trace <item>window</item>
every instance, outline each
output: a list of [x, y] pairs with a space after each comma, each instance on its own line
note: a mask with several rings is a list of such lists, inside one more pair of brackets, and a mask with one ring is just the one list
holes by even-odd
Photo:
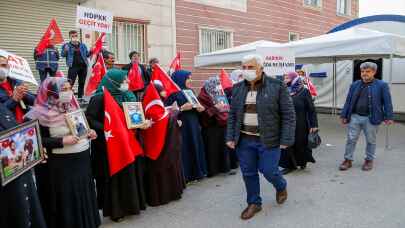
[[337, 14], [340, 15], [345, 15], [350, 16], [351, 14], [351, 0], [337, 0]]
[[123, 21], [114, 21], [113, 24], [112, 33], [106, 35], [107, 49], [115, 54], [116, 64], [125, 64], [130, 61], [128, 56], [131, 51], [136, 51], [140, 53], [141, 62], [145, 62], [146, 56], [145, 52], [146, 38], [146, 24], [134, 23], [127, 21]]
[[289, 32], [289, 42], [294, 41], [300, 40], [299, 39], [299, 34], [297, 33]]
[[304, 0], [304, 5], [307, 6], [318, 8], [321, 8], [322, 6], [322, 0]]
[[227, 31], [218, 29], [204, 28], [200, 28], [199, 34], [200, 48], [200, 54], [202, 54], [220, 50], [232, 47], [233, 45], [233, 34], [231, 31]]

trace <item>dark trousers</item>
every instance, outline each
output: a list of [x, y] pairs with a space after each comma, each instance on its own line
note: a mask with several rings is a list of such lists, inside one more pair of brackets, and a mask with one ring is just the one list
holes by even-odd
[[54, 77], [56, 73], [56, 71], [54, 71], [50, 68], [46, 68], [43, 70], [38, 70], [40, 77], [40, 81], [42, 82], [46, 79], [48, 75], [52, 77]]
[[260, 182], [258, 172], [262, 173], [266, 180], [273, 185], [277, 192], [282, 191], [286, 189], [287, 183], [281, 174], [278, 167], [280, 156], [280, 147], [269, 148], [262, 143], [258, 137], [242, 136], [236, 149], [239, 160], [242, 173], [247, 193], [247, 203], [252, 204], [261, 205], [262, 201], [260, 194]]
[[68, 78], [70, 81], [72, 87], [74, 86], [77, 76], [79, 77], [78, 83], [78, 98], [82, 98], [84, 91], [84, 86], [87, 74], [87, 67], [70, 67], [68, 71]]

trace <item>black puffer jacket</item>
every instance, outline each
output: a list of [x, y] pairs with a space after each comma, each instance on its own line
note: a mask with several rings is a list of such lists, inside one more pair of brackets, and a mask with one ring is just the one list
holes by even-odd
[[[256, 105], [258, 116], [259, 133], [262, 143], [269, 147], [276, 147], [280, 145], [284, 145], [289, 146], [294, 144], [295, 128], [295, 113], [293, 103], [286, 86], [279, 80], [271, 78], [263, 74], [263, 82], [257, 91]], [[245, 80], [234, 85], [232, 95], [231, 109], [229, 115], [227, 126], [227, 132], [226, 141], [233, 141], [237, 144], [240, 136], [240, 132], [244, 116], [244, 107], [247, 94], [249, 89], [249, 85]]]

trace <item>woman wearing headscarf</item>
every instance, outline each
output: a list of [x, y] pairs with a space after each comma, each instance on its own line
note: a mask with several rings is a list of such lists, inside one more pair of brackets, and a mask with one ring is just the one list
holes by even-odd
[[95, 94], [91, 99], [87, 108], [86, 115], [90, 125], [100, 136], [92, 144], [92, 154], [93, 174], [96, 180], [97, 196], [99, 208], [103, 210], [103, 214], [105, 217], [109, 216], [114, 222], [120, 222], [125, 216], [137, 214], [146, 208], [145, 203], [145, 198], [143, 178], [143, 170], [141, 157], [137, 157], [134, 162], [110, 177], [106, 140], [104, 136], [104, 120], [105, 116], [104, 99], [104, 94], [103, 89], [107, 89], [122, 109], [122, 102], [135, 102], [139, 100], [133, 93], [128, 91], [128, 87], [127, 72], [117, 69], [110, 69], [103, 78]]
[[308, 148], [308, 133], [317, 131], [318, 127], [317, 115], [310, 92], [305, 88], [303, 82], [296, 72], [291, 72], [284, 76], [284, 81], [288, 87], [288, 89], [293, 100], [296, 116], [296, 121], [295, 144], [285, 150], [283, 150], [279, 164], [284, 169], [282, 174], [286, 174], [297, 169], [298, 166], [305, 169], [308, 162], [316, 163], [312, 155], [312, 150]]
[[[157, 206], [169, 203], [170, 201], [179, 200], [181, 197], [185, 186], [185, 182], [182, 169], [181, 156], [181, 147], [182, 143], [180, 123], [178, 120], [179, 111], [171, 108], [172, 107], [166, 107], [166, 109], [169, 113], [166, 137], [163, 148], [156, 160], [146, 159], [145, 191], [147, 196], [147, 203], [152, 206]], [[162, 100], [166, 99], [166, 93], [161, 82], [156, 79], [153, 83]], [[145, 152], [148, 153], [148, 152], [145, 148]]]
[[[33, 178], [33, 172], [30, 170], [10, 182], [4, 186], [0, 186], [0, 227], [9, 228], [30, 228], [28, 227], [37, 228], [47, 228], [46, 224], [41, 206]], [[0, 126], [0, 132], [17, 126], [17, 122], [13, 114], [4, 104], [0, 103]]]
[[[184, 174], [187, 183], [188, 182], [195, 181], [204, 178], [207, 174], [206, 164], [203, 140], [201, 134], [201, 127], [199, 121], [199, 112], [205, 111], [203, 106], [199, 105], [193, 109], [193, 104], [189, 103], [183, 91], [180, 91], [170, 96], [165, 102], [167, 105], [171, 105], [176, 102], [181, 112], [178, 116], [182, 123], [181, 131], [182, 135], [182, 162]], [[172, 76], [173, 81], [183, 90], [191, 90], [191, 72], [183, 70], [175, 71]]]
[[225, 135], [228, 113], [224, 109], [224, 104], [219, 103], [215, 104], [215, 97], [220, 96], [221, 91], [217, 88], [221, 85], [218, 77], [210, 77], [204, 84], [198, 97], [199, 102], [204, 106], [205, 110], [201, 114], [202, 135], [204, 142], [207, 165], [207, 176], [210, 177], [214, 176], [220, 173], [226, 173], [230, 171], [230, 161], [229, 152], [226, 148], [225, 143]]
[[26, 114], [25, 118], [39, 121], [43, 146], [46, 150], [48, 158], [47, 163], [37, 166], [36, 171], [36, 177], [41, 204], [43, 208], [48, 227], [53, 228], [69, 228], [73, 227], [88, 228], [94, 228], [100, 225], [100, 219], [97, 207], [95, 188], [91, 171], [90, 152], [90, 141], [97, 137], [95, 131], [90, 129], [87, 133], [87, 137], [80, 139], [73, 135], [66, 122], [65, 117], [67, 113], [75, 111], [79, 109], [78, 103], [73, 94], [70, 84], [66, 78], [52, 77], [48, 77], [42, 83], [39, 89], [34, 105], [30, 111]]

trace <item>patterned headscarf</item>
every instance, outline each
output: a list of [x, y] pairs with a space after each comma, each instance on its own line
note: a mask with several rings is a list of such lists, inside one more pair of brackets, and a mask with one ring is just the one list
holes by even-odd
[[204, 82], [204, 88], [205, 90], [212, 99], [213, 99], [217, 96], [222, 95], [224, 95], [220, 93], [223, 92], [219, 90], [218, 87], [220, 85], [220, 81], [218, 77], [216, 76], [210, 78]]
[[73, 95], [71, 102], [67, 104], [64, 104], [59, 101], [59, 93], [65, 83], [69, 83], [67, 79], [63, 77], [47, 77], [42, 83], [38, 90], [37, 96], [34, 105], [31, 109], [24, 117], [34, 120], [39, 120], [40, 124], [47, 127], [53, 127], [62, 126], [66, 125], [65, 118], [65, 114], [72, 111], [79, 109], [79, 105], [77, 99]]
[[291, 82], [287, 84], [290, 95], [292, 96], [296, 94], [301, 91], [302, 87], [303, 89], [304, 87], [302, 80], [296, 72], [289, 72], [287, 75], [287, 76], [291, 81]]

